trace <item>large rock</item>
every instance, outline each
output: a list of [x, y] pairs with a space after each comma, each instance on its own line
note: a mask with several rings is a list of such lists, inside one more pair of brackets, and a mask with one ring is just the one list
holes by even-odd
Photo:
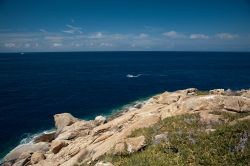
[[193, 88], [188, 88], [190, 89], [180, 90], [172, 93], [178, 93], [182, 95], [183, 96], [193, 96], [197, 94], [198, 90], [199, 89]]
[[163, 143], [167, 143], [169, 141], [168, 137], [168, 133], [163, 133], [158, 135], [157, 135], [154, 137], [153, 144], [157, 145], [158, 144]]
[[128, 138], [126, 141], [127, 147], [127, 151], [130, 153], [136, 152], [140, 150], [144, 147], [146, 146], [146, 140], [144, 136], [138, 136], [140, 137]]
[[170, 94], [169, 92], [164, 92], [163, 94], [159, 96], [158, 101], [160, 104], [166, 104], [168, 105], [178, 101], [180, 99], [181, 95], [179, 94], [174, 93]]
[[57, 127], [57, 131], [58, 129], [59, 131], [64, 128], [64, 127], [69, 126], [78, 121], [79, 121], [79, 120], [71, 115], [72, 114], [66, 113], [61, 113], [63, 114], [58, 114], [54, 115], [55, 126]]
[[51, 151], [55, 154], [59, 152], [62, 148], [68, 145], [69, 144], [64, 141], [60, 140], [54, 140], [53, 142], [52, 140], [51, 147]]
[[10, 162], [4, 162], [6, 163], [1, 163], [1, 166], [12, 166], [12, 163]]
[[125, 138], [129, 136], [134, 131], [141, 128], [145, 128], [150, 127], [160, 121], [160, 115], [149, 113], [145, 113], [145, 114], [143, 113], [141, 117], [136, 119], [133, 123], [132, 123], [126, 127], [125, 127], [121, 133], [122, 137]]
[[178, 102], [181, 98], [189, 96], [192, 96], [196, 94], [198, 90], [194, 88], [189, 88], [191, 89], [181, 90], [171, 93], [169, 92], [165, 92], [157, 97], [156, 96], [157, 103], [166, 105], [170, 105], [170, 104]]
[[69, 140], [73, 139], [77, 137], [84, 136], [88, 135], [92, 129], [96, 126], [94, 122], [92, 121], [87, 121], [81, 120], [83, 121], [78, 121], [73, 124], [69, 126], [64, 127], [58, 134], [56, 138], [56, 140]]
[[86, 149], [82, 149], [79, 153], [73, 156], [67, 161], [60, 165], [63, 166], [76, 166], [85, 165], [87, 164], [83, 164], [88, 160], [85, 159], [88, 159], [90, 152]]
[[106, 117], [102, 116], [97, 116], [95, 119], [96, 124], [99, 125], [106, 123], [107, 121]]
[[41, 143], [33, 144], [26, 144], [20, 145], [18, 146], [5, 156], [4, 159], [5, 162], [12, 161], [16, 161], [21, 155], [28, 154], [22, 157], [23, 158], [29, 157], [30, 154], [35, 152], [38, 151], [47, 152], [49, 149], [49, 144], [44, 142], [39, 142]]
[[182, 106], [182, 111], [187, 112], [193, 111], [197, 111], [208, 110], [213, 108], [213, 104], [212, 106], [213, 100], [217, 97], [213, 95], [208, 95], [210, 96], [204, 96], [200, 97], [200, 96], [187, 99], [188, 100], [183, 101]]
[[227, 111], [240, 112], [238, 113], [243, 112], [249, 112], [250, 110], [250, 99], [245, 97], [237, 96], [226, 96], [228, 97], [224, 97], [223, 103], [224, 105], [224, 109], [229, 110]]
[[48, 133], [44, 133], [34, 138], [34, 143], [43, 142], [51, 142], [55, 137], [56, 132], [55, 131]]
[[30, 158], [32, 154], [32, 152], [30, 151], [26, 151], [22, 153], [21, 154], [18, 158], [17, 160], [22, 160], [28, 158]]
[[95, 166], [115, 166], [111, 163], [109, 162], [105, 162], [101, 161], [97, 163], [96, 162]]
[[229, 111], [238, 112], [249, 112], [250, 110], [250, 98], [239, 96], [232, 96], [212, 95], [208, 95], [206, 96], [200, 96], [189, 98], [188, 99], [183, 101], [182, 104], [182, 110], [188, 112], [193, 111], [197, 111], [212, 110], [210, 111], [216, 110], [220, 110], [224, 109]]
[[77, 137], [79, 133], [72, 131], [68, 131], [70, 132], [64, 132], [58, 135], [56, 139], [54, 140], [69, 140], [73, 139]]
[[56, 161], [48, 160], [44, 159], [46, 160], [41, 160], [36, 164], [31, 165], [33, 166], [59, 166], [60, 164]]
[[69, 148], [68, 154], [71, 158], [72, 157], [76, 155], [81, 151], [80, 147], [76, 146], [71, 146], [71, 148]]
[[93, 143], [101, 142], [102, 141], [110, 137], [115, 133], [108, 131], [104, 133], [96, 139], [95, 140]]
[[225, 94], [225, 90], [223, 89], [213, 89], [215, 90], [210, 90], [209, 93], [210, 94], [222, 95]]
[[124, 153], [126, 149], [125, 150], [126, 146], [125, 148], [125, 142], [120, 142], [116, 144], [114, 148], [113, 153], [115, 155], [120, 155]]
[[29, 165], [30, 161], [30, 158], [27, 158], [19, 160], [12, 165], [13, 166], [24, 166]]
[[244, 97], [250, 98], [250, 90], [246, 90], [242, 92], [241, 96]]
[[31, 164], [36, 164], [42, 160], [46, 159], [45, 158], [44, 152], [38, 151], [36, 152], [34, 152], [31, 157]]
[[237, 119], [229, 123], [229, 125], [234, 125], [238, 123], [239, 122], [243, 121], [250, 120], [250, 115], [246, 116], [242, 118]]

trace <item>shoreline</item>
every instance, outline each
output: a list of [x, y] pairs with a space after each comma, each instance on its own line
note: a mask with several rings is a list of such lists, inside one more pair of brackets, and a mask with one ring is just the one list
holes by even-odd
[[[135, 108], [137, 108], [142, 105], [146, 103], [150, 98], [159, 94], [157, 94], [146, 97], [144, 97], [129, 103], [116, 108], [110, 110], [109, 113], [97, 115], [98, 116], [103, 116], [107, 118], [107, 121], [110, 121], [120, 116], [129, 111], [131, 111]], [[38, 138], [46, 134], [52, 133], [56, 131], [56, 129], [54, 126], [53, 128], [33, 133], [22, 133], [28, 135], [27, 137], [21, 138], [19, 142], [11, 147], [9, 151], [8, 149], [0, 158], [0, 164], [2, 164], [4, 157], [10, 152], [17, 147], [21, 145], [29, 144], [33, 144], [37, 137]], [[80, 118], [78, 119], [83, 120], [90, 121], [95, 119], [93, 118], [89, 118], [83, 119], [85, 118]]]
[[[115, 154], [124, 150], [126, 141], [130, 136], [134, 130], [150, 127], [167, 118], [179, 115], [199, 113], [202, 120], [206, 123], [212, 121], [218, 122], [219, 118], [217, 114], [210, 114], [211, 111], [221, 109], [222, 113], [225, 110], [232, 113], [250, 112], [250, 90], [240, 90], [236, 91], [220, 89], [216, 89], [208, 91], [200, 91], [194, 88], [193, 88], [171, 92], [166, 92], [137, 100], [128, 104], [122, 106], [118, 109], [113, 109], [107, 117], [99, 116], [91, 120], [85, 120], [76, 118], [68, 113], [63, 113], [54, 115], [55, 124], [56, 130], [50, 130], [50, 132], [31, 135], [33, 139], [30, 143], [29, 139], [22, 141], [29, 143], [20, 145], [13, 149], [3, 158], [2, 162], [16, 163], [16, 161], [20, 161], [19, 156], [23, 154], [22, 151], [32, 150], [33, 152], [29, 154], [25, 154], [25, 156], [29, 157], [39, 149], [43, 151], [43, 158], [42, 162], [63, 163], [71, 164], [68, 163], [81, 162], [79, 163], [94, 162], [100, 159], [100, 157], [111, 151]], [[60, 158], [60, 155], [67, 155], [71, 156], [70, 158], [66, 157], [65, 159]], [[71, 155], [72, 147], [76, 151], [72, 157]], [[26, 160], [30, 162], [30, 157]], [[237, 103], [241, 103], [238, 107]], [[83, 154], [85, 157], [81, 158]]]

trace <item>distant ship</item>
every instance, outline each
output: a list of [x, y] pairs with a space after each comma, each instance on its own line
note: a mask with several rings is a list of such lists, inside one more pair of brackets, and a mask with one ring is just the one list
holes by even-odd
[[19, 53], [22, 55], [24, 55], [24, 52]]

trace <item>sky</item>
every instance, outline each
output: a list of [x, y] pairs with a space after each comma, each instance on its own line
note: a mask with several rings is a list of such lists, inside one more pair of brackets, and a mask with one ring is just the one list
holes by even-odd
[[0, 0], [0, 52], [39, 52], [62, 51], [250, 51], [250, 0]]

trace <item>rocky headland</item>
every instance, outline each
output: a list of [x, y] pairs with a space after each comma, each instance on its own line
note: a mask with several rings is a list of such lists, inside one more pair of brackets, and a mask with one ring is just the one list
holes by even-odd
[[167, 92], [154, 96], [143, 103], [125, 111], [112, 118], [107, 118], [102, 116], [98, 116], [93, 120], [87, 121], [78, 119], [67, 113], [58, 114], [54, 115], [56, 131], [36, 137], [32, 143], [20, 145], [7, 154], [4, 158], [2, 165], [7, 166], [24, 166], [28, 165], [45, 166], [60, 166], [90, 165], [101, 166], [124, 165], [205, 165], [208, 163], [212, 165], [229, 164], [234, 165], [234, 161], [241, 164], [250, 164], [250, 151], [249, 147], [250, 125], [250, 90], [230, 91], [232, 90], [217, 89], [206, 92], [200, 91], [194, 88], [172, 92]]

